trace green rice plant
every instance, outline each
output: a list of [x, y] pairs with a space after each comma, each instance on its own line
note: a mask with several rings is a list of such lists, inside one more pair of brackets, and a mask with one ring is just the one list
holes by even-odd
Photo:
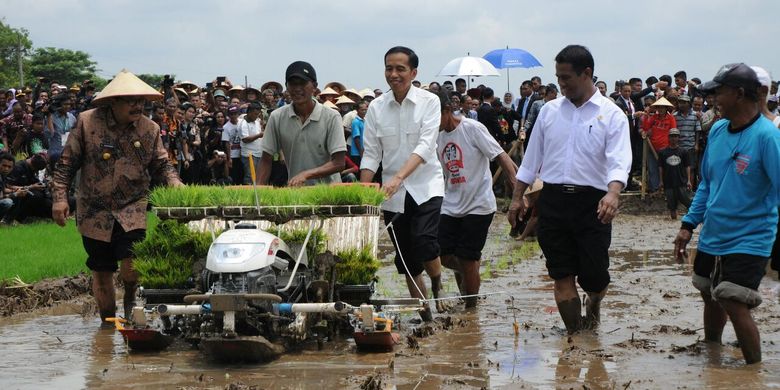
[[145, 288], [183, 288], [193, 274], [192, 264], [205, 257], [212, 241], [211, 233], [191, 231], [186, 225], [173, 220], [167, 220], [160, 223], [148, 233], [144, 240], [135, 244], [133, 248], [136, 259], [133, 264], [139, 275], [139, 281]]
[[[384, 200], [384, 194], [377, 188], [357, 185], [337, 186], [318, 185], [317, 186], [290, 188], [277, 188], [267, 187], [257, 188], [257, 197], [261, 206], [291, 206], [298, 205], [305, 206], [336, 205], [364, 205], [379, 206]], [[206, 207], [229, 206], [256, 206], [255, 190], [246, 187], [186, 186], [184, 187], [159, 187], [152, 191], [149, 198], [151, 203], [157, 207]]]
[[381, 262], [372, 254], [372, 249], [367, 246], [360, 249], [352, 248], [337, 252], [336, 254], [342, 261], [336, 264], [336, 269], [338, 277], [338, 282], [347, 285], [354, 285], [367, 284], [376, 279], [376, 273], [381, 266]]

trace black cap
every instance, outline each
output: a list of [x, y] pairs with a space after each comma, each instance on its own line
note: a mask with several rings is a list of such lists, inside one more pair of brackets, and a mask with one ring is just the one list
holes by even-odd
[[289, 65], [286, 71], [286, 75], [285, 80], [288, 81], [292, 78], [296, 77], [299, 78], [316, 83], [317, 81], [316, 73], [313, 67], [309, 63], [302, 61], [296, 61]]
[[712, 92], [722, 86], [728, 86], [747, 89], [755, 89], [760, 86], [757, 75], [751, 67], [743, 63], [733, 63], [722, 66], [718, 71], [712, 80], [705, 83], [698, 88], [704, 92]]

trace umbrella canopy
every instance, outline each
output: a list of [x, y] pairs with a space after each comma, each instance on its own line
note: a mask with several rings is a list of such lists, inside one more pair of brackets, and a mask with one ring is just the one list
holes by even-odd
[[466, 56], [456, 58], [447, 63], [438, 74], [438, 76], [499, 76], [500, 74], [493, 65], [484, 59], [479, 57]]
[[509, 68], [531, 68], [543, 65], [530, 53], [524, 50], [516, 48], [507, 48], [494, 50], [484, 55], [483, 58], [492, 64], [496, 68], [500, 69]]
[[510, 91], [509, 82], [509, 73], [508, 68], [531, 68], [543, 65], [530, 53], [522, 49], [514, 48], [509, 48], [507, 45], [507, 48], [494, 50], [484, 55], [483, 58], [499, 69], [507, 69], [507, 91]]

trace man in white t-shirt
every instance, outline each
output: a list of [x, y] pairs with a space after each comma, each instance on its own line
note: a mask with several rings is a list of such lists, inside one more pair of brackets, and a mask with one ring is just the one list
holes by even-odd
[[454, 271], [461, 294], [468, 297], [464, 299], [467, 308], [476, 306], [480, 283], [479, 271], [481, 254], [496, 208], [496, 200], [492, 190], [492, 177], [490, 169], [490, 161], [497, 161], [509, 178], [515, 178], [516, 166], [489, 132], [485, 126], [476, 120], [454, 115], [452, 106], [446, 94], [440, 94], [441, 108], [441, 121], [437, 144], [437, 154], [443, 168], [445, 183], [445, 195], [442, 203], [439, 227], [439, 241], [442, 265]]
[[[240, 148], [240, 152], [244, 173], [243, 184], [251, 184], [256, 181], [259, 174], [260, 162], [262, 155], [261, 139], [264, 134], [259, 117], [261, 113], [261, 106], [258, 102], [253, 102], [248, 105], [247, 112], [244, 118], [240, 119], [238, 125], [241, 139]], [[250, 157], [253, 161], [255, 172], [255, 177], [252, 177], [250, 167]]]
[[229, 155], [228, 166], [232, 182], [237, 184], [243, 182], [243, 165], [241, 159], [241, 138], [238, 126], [240, 113], [240, 107], [237, 105], [231, 105], [228, 109], [228, 113], [229, 121], [223, 125], [222, 141], [224, 142], [224, 149], [229, 151]]

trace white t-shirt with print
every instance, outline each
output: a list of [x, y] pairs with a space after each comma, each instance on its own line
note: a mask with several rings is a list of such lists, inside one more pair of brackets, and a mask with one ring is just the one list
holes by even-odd
[[442, 214], [454, 217], [462, 217], [466, 215], [486, 215], [496, 211], [496, 200], [492, 190], [492, 178], [489, 165], [491, 161], [501, 154], [503, 150], [497, 142], [489, 133], [486, 127], [476, 120], [462, 118], [460, 124], [451, 132], [441, 131], [438, 136], [437, 145], [437, 153], [443, 169], [445, 180], [445, 193], [441, 210]]
[[238, 121], [235, 125], [229, 121], [223, 125], [222, 141], [229, 143], [230, 151], [230, 158], [239, 158], [241, 155], [241, 137], [240, 132], [238, 126]]

